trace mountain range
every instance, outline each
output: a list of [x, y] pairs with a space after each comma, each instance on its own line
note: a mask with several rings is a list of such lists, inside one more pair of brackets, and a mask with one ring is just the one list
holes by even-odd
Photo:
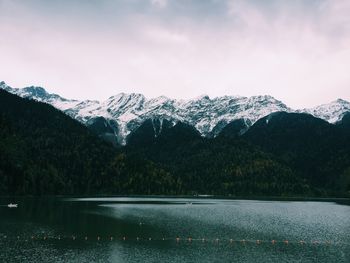
[[204, 96], [188, 100], [176, 100], [162, 96], [148, 100], [144, 95], [132, 93], [131, 94], [121, 93], [111, 97], [104, 101], [90, 100], [81, 101], [64, 98], [56, 94], [48, 93], [44, 88], [32, 86], [20, 89], [10, 87], [4, 82], [0, 82], [0, 88], [24, 98], [29, 98], [41, 102], [48, 103], [87, 126], [100, 136], [116, 144], [125, 145], [131, 136], [145, 121], [150, 120], [154, 130], [154, 136], [158, 136], [164, 127], [173, 126], [179, 122], [193, 126], [203, 137], [214, 138], [228, 125], [236, 125], [238, 120], [240, 124], [240, 134], [244, 133], [258, 120], [274, 112], [286, 112], [307, 113], [331, 123], [340, 122], [345, 113], [350, 111], [350, 102], [341, 99], [309, 109], [302, 109], [296, 110], [292, 109], [282, 102], [268, 95], [247, 97], [239, 96], [226, 96], [211, 98]]
[[[112, 128], [105, 125], [106, 117], [96, 116], [92, 124], [82, 123], [49, 104], [37, 101], [46, 96], [45, 90], [38, 88], [28, 88], [33, 97], [23, 98], [8, 92], [6, 87], [0, 90], [0, 194], [28, 194], [32, 195], [55, 194], [115, 194], [119, 195], [142, 194], [207, 194], [231, 196], [328, 196], [345, 197], [350, 195], [350, 112], [345, 112], [340, 120], [333, 124], [307, 113], [277, 111], [260, 118], [248, 127], [246, 118], [235, 119], [223, 126], [216, 136], [203, 135], [196, 127], [187, 122], [155, 117], [146, 119], [126, 136], [127, 145], [115, 147], [99, 138], [102, 130], [107, 131], [115, 138]], [[64, 103], [64, 99], [51, 95], [52, 101]], [[118, 120], [107, 120], [114, 123], [118, 129]], [[23, 89], [16, 92], [27, 92]]]

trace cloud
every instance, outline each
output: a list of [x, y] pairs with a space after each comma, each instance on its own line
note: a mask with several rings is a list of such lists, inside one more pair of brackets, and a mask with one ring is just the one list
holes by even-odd
[[63, 5], [53, 7], [48, 2], [39, 0], [17, 1], [0, 1], [2, 11], [0, 18], [0, 35], [5, 37], [0, 38], [0, 78], [17, 87], [34, 84], [45, 86], [50, 90], [70, 98], [104, 99], [119, 92], [140, 92], [149, 97], [164, 95], [177, 98], [189, 98], [205, 93], [212, 97], [222, 95], [245, 95], [270, 94], [296, 108], [306, 107], [328, 102], [339, 97], [349, 100], [350, 37], [349, 20], [350, 7], [347, 1], [316, 0], [302, 1], [253, 0], [247, 1], [183, 0], [171, 1], [155, 12], [151, 2], [142, 0], [96, 1], [74, 1], [75, 6]]
[[165, 8], [167, 6], [168, 2], [167, 0], [151, 0], [151, 4], [159, 8]]

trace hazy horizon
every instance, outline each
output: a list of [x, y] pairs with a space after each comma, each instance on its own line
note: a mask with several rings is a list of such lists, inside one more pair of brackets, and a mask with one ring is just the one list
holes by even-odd
[[339, 98], [350, 101], [350, 2], [345, 0], [302, 0], [290, 1], [268, 0], [264, 1], [252, 0], [100, 0], [47, 1], [41, 0], [0, 0], [0, 65], [0, 79], [16, 89], [31, 86], [42, 86], [48, 91], [70, 99], [104, 100], [119, 93], [140, 93], [149, 98], [164, 96], [176, 99], [191, 99], [205, 94], [210, 97], [270, 95], [294, 109], [308, 108], [334, 101]]

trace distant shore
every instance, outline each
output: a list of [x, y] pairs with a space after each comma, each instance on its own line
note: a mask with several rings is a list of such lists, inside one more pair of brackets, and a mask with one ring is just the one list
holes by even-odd
[[350, 205], [350, 198], [346, 197], [311, 197], [291, 196], [287, 196], [283, 197], [279, 196], [232, 196], [210, 195], [48, 195], [34, 196], [30, 195], [18, 196], [10, 196], [6, 195], [2, 196], [0, 194], [0, 198], [11, 198], [15, 199], [28, 198], [86, 198], [172, 198], [177, 199], [175, 198], [207, 199], [216, 199], [237, 200], [276, 201], [303, 201], [326, 202], [337, 202], [335, 203]]

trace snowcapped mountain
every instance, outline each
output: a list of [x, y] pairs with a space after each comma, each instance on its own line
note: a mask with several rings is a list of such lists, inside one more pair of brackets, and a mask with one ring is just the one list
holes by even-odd
[[[250, 97], [236, 96], [226, 96], [211, 98], [204, 96], [189, 100], [177, 100], [168, 98], [163, 96], [151, 99], [147, 99], [141, 94], [137, 94], [133, 93], [129, 94], [122, 93], [112, 96], [105, 101], [94, 101], [88, 100], [82, 101], [65, 99], [56, 94], [51, 94], [41, 87], [29, 87], [21, 89], [15, 89], [10, 87], [3, 82], [0, 82], [0, 88], [4, 89], [19, 96], [33, 99], [50, 104], [83, 123], [89, 126], [99, 122], [95, 127], [105, 127], [110, 134], [112, 130], [119, 143], [125, 144], [127, 136], [138, 128], [145, 121], [149, 119], [155, 119], [160, 120], [162, 127], [162, 121], [166, 120], [174, 125], [179, 121], [193, 126], [204, 136], [210, 137], [215, 136], [228, 124], [233, 121], [241, 119], [248, 128], [254, 123], [261, 118], [271, 113], [280, 111], [293, 112], [293, 110], [280, 101], [270, 96], [254, 96]], [[306, 112], [331, 122], [337, 121], [346, 111], [350, 111], [350, 103], [342, 100], [338, 100], [329, 104], [322, 105], [313, 109], [300, 110]]]
[[350, 102], [346, 101], [342, 99], [336, 99], [338, 100], [332, 102], [328, 104], [324, 104], [317, 106], [313, 108], [307, 109], [298, 110], [298, 112], [305, 112], [310, 114], [314, 116], [325, 120], [331, 123], [335, 123], [340, 121], [346, 112], [350, 112]]
[[63, 98], [56, 94], [51, 94], [47, 92], [44, 88], [40, 87], [33, 86], [27, 87], [21, 89], [9, 87], [5, 82], [1, 81], [0, 84], [0, 88], [24, 98], [28, 98], [43, 102], [50, 104], [59, 109], [63, 111], [74, 107], [81, 102], [74, 100], [70, 100]]

